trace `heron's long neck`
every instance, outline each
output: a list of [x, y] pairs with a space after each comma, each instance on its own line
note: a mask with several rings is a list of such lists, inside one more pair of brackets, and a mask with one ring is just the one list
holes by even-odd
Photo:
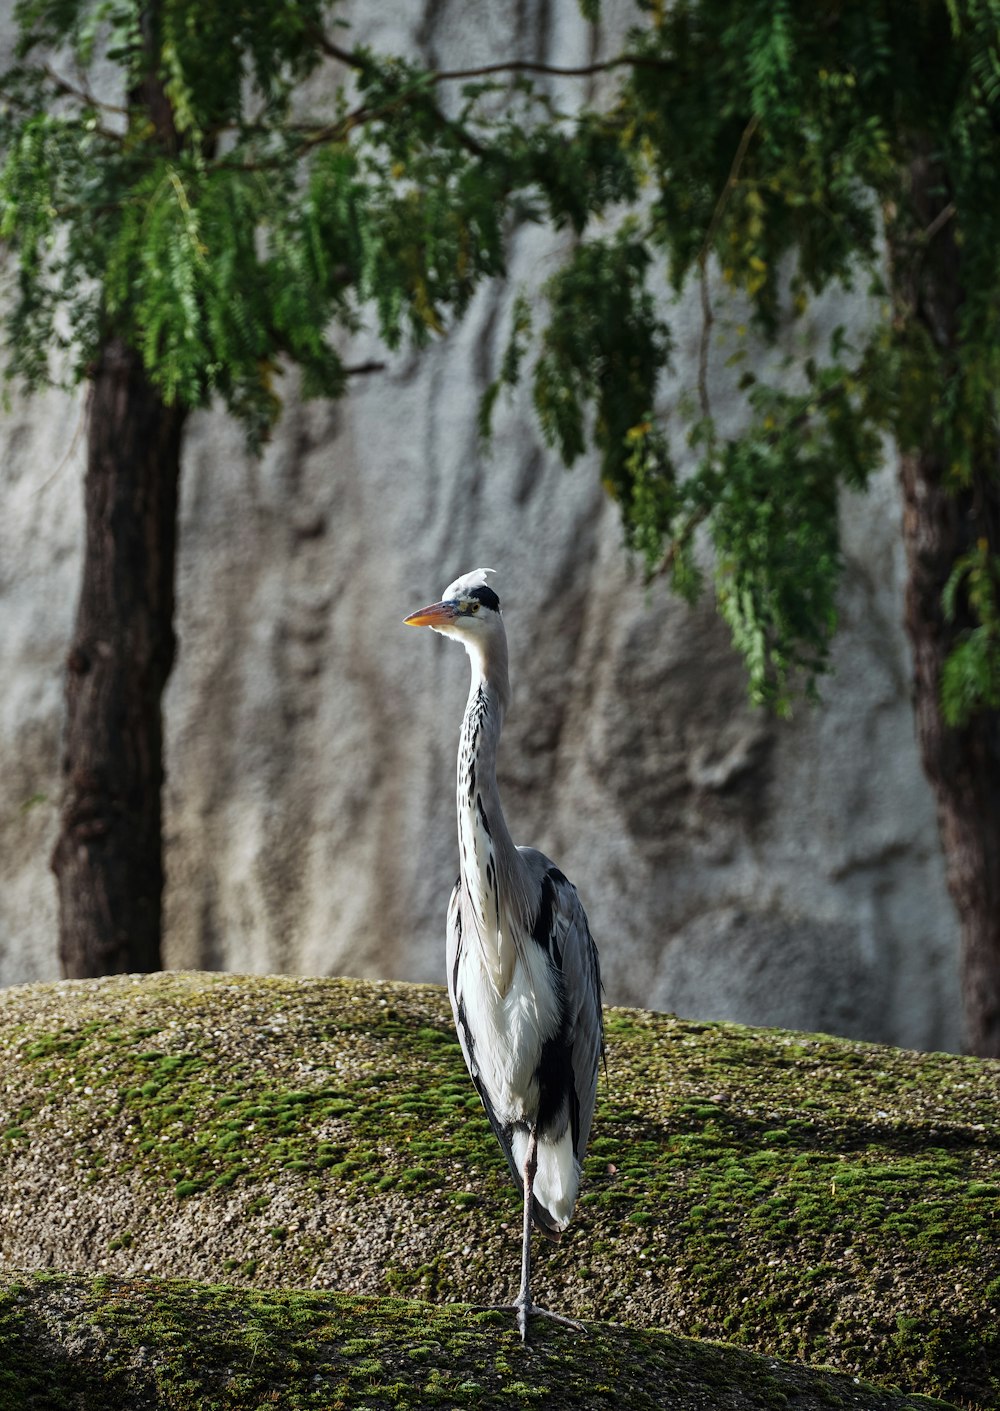
[[458, 757], [457, 806], [461, 870], [465, 900], [483, 948], [483, 954], [499, 992], [505, 993], [512, 977], [520, 931], [529, 923], [524, 865], [514, 845], [502, 811], [496, 779], [496, 756], [509, 690], [505, 661], [482, 663], [472, 657], [472, 681], [462, 727]]

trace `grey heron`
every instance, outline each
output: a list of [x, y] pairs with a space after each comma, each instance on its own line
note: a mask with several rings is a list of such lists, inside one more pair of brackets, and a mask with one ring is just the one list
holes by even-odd
[[447, 926], [447, 979], [453, 1013], [465, 1062], [523, 1198], [521, 1284], [513, 1306], [525, 1343], [529, 1315], [537, 1313], [579, 1328], [579, 1324], [532, 1303], [530, 1289], [531, 1223], [555, 1240], [569, 1223], [574, 1209], [595, 1103], [598, 1068], [604, 1049], [599, 958], [577, 890], [549, 858], [534, 848], [514, 846], [504, 817], [496, 780], [497, 747], [510, 699], [507, 640], [498, 598], [481, 568], [454, 580], [439, 601], [405, 618], [408, 625], [426, 626], [463, 644], [471, 661], [471, 682], [458, 751], [457, 803], [460, 873], [449, 902]]

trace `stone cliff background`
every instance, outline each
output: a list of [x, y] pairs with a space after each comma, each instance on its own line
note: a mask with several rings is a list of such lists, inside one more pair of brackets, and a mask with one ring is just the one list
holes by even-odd
[[[300, 404], [290, 384], [280, 431], [260, 462], [247, 457], [239, 432], [218, 413], [195, 416], [186, 437], [178, 595], [180, 652], [167, 699], [167, 961], [170, 966], [443, 980], [443, 912], [457, 866], [452, 805], [454, 753], [467, 680], [466, 657], [451, 644], [404, 628], [400, 619], [475, 565], [495, 566], [510, 641], [515, 698], [501, 753], [501, 786], [514, 837], [550, 852], [581, 888], [602, 953], [607, 1001], [931, 1047], [960, 1045], [956, 920], [946, 892], [931, 798], [914, 745], [902, 611], [903, 565], [891, 458], [866, 497], [845, 502], [842, 626], [820, 704], [779, 722], [748, 707], [742, 667], [708, 601], [692, 611], [626, 559], [617, 517], [589, 460], [568, 473], [540, 443], [527, 394], [500, 405], [491, 452], [477, 444], [476, 403], [496, 370], [515, 284], [540, 285], [554, 265], [555, 237], [528, 226], [512, 233], [509, 283], [483, 290], [463, 323], [425, 353], [390, 355], [359, 338], [351, 357], [386, 356], [387, 370], [357, 380], [341, 404]], [[81, 552], [84, 397], [52, 393], [28, 401], [16, 395], [0, 427], [0, 984], [57, 976], [55, 891], [48, 867], [58, 801], [62, 666], [75, 606]], [[593, 41], [569, 0], [508, 12], [431, 1], [359, 15], [358, 38], [453, 65], [533, 52], [561, 65], [587, 60]], [[675, 309], [677, 383], [664, 405], [690, 384], [698, 337], [695, 305]], [[725, 379], [716, 374], [712, 397], [724, 407]]]

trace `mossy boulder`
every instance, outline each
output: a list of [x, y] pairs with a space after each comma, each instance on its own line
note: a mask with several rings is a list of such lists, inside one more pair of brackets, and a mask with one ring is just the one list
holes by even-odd
[[[17, 1271], [46, 1270], [132, 1281], [177, 1279], [234, 1285], [232, 1318], [295, 1297], [322, 1321], [350, 1307], [317, 1291], [480, 1304], [509, 1300], [517, 1282], [519, 1201], [461, 1060], [445, 995], [436, 987], [351, 981], [168, 974], [32, 986], [0, 992], [0, 1263], [8, 1299], [42, 1296]], [[560, 1246], [537, 1249], [537, 1300], [582, 1318], [628, 1325], [592, 1333], [626, 1362], [641, 1328], [725, 1341], [764, 1356], [838, 1368], [852, 1377], [987, 1409], [1000, 1404], [1000, 1064], [939, 1054], [917, 1054], [818, 1036], [686, 1022], [640, 1011], [608, 1010], [608, 1084], [603, 1079], [578, 1215]], [[102, 1285], [91, 1278], [58, 1285], [74, 1307], [94, 1307]], [[447, 1342], [464, 1324], [455, 1309], [422, 1313]], [[169, 1285], [178, 1307], [208, 1308], [211, 1298], [183, 1285]], [[378, 1302], [390, 1324], [417, 1316], [396, 1302]], [[559, 1347], [561, 1330], [545, 1330], [545, 1346]], [[267, 1288], [314, 1290], [313, 1294], [263, 1294]]]
[[509, 1316], [496, 1311], [312, 1292], [270, 1292], [170, 1281], [38, 1276], [16, 1285], [0, 1279], [0, 1405], [43, 1411], [118, 1411], [243, 1411], [272, 1405], [284, 1411], [399, 1411], [435, 1407], [487, 1411], [529, 1406], [688, 1411], [951, 1411], [945, 1403], [879, 1388], [842, 1373], [792, 1366], [728, 1346], [605, 1324], [591, 1324], [583, 1336], [547, 1324], [536, 1327], [530, 1347], [522, 1347]]

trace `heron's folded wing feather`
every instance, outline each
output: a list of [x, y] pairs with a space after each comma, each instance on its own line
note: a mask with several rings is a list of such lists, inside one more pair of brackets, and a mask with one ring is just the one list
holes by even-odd
[[550, 955], [561, 971], [567, 1015], [567, 1039], [571, 1046], [573, 1075], [578, 1107], [578, 1130], [573, 1134], [577, 1159], [582, 1163], [586, 1148], [595, 1106], [598, 1069], [604, 1050], [600, 968], [597, 948], [591, 936], [585, 911], [575, 887], [554, 867], [549, 874], [554, 883], [555, 901], [552, 911]]
[[463, 944], [460, 898], [461, 882], [460, 878], [453, 890], [448, 908], [446, 953], [448, 989], [457, 1033], [465, 1062], [499, 1144], [507, 1160], [516, 1184], [520, 1187], [523, 1181], [514, 1159], [510, 1131], [499, 1122], [480, 1076], [475, 1054], [475, 1045], [467, 1023], [462, 996], [459, 989], [459, 966]]

